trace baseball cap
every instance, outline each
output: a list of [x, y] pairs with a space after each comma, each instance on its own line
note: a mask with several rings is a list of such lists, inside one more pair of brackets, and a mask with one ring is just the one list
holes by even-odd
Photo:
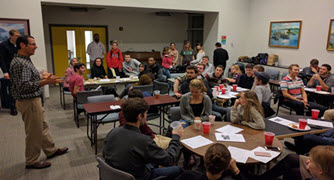
[[260, 72], [254, 71], [254, 75], [259, 79], [257, 80], [262, 80], [262, 84], [267, 84], [270, 78], [270, 76], [265, 72]]

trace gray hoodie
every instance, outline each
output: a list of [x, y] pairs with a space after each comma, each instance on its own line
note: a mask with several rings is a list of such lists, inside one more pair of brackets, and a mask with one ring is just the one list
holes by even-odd
[[139, 65], [141, 64], [138, 60], [134, 59], [131, 59], [129, 62], [129, 63], [124, 60], [122, 66], [123, 64], [123, 71], [126, 76], [135, 75], [133, 76], [138, 76], [139, 74]]

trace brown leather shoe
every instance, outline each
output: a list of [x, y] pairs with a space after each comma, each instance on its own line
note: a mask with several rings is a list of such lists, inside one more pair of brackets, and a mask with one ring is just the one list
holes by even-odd
[[40, 169], [47, 168], [51, 166], [51, 162], [45, 161], [40, 161], [32, 165], [26, 166], [26, 169]]
[[58, 148], [56, 152], [53, 154], [47, 157], [49, 159], [53, 158], [60, 155], [65, 154], [68, 150], [68, 148], [66, 147], [62, 147], [64, 148]]

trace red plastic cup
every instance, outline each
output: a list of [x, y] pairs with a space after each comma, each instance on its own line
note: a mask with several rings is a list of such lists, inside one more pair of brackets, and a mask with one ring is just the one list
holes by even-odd
[[311, 112], [312, 110], [312, 119], [318, 119], [319, 114], [320, 110], [316, 109], [312, 109]]
[[233, 87], [233, 91], [237, 91], [237, 84], [233, 84], [232, 87]]
[[268, 145], [272, 145], [274, 138], [275, 134], [271, 132], [266, 132], [264, 133], [265, 139], [265, 144]]
[[316, 87], [316, 91], [321, 91], [322, 87], [323, 86], [317, 85]]
[[222, 94], [226, 94], [226, 88], [222, 88], [221, 90]]
[[219, 84], [219, 89], [220, 89], [224, 88], [224, 84]]
[[209, 122], [203, 122], [202, 125], [203, 129], [203, 133], [208, 134], [209, 134], [211, 123]]
[[216, 91], [219, 91], [219, 86], [214, 86], [215, 89], [216, 87]]
[[299, 129], [305, 129], [305, 128], [307, 124], [307, 120], [305, 119], [299, 119]]

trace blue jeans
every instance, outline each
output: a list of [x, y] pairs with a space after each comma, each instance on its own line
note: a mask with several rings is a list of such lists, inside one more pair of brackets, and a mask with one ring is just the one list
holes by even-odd
[[212, 106], [212, 114], [216, 116], [216, 121], [222, 121], [222, 115], [226, 114], [227, 110], [227, 108], [224, 108], [217, 105], [213, 103]]
[[165, 71], [167, 78], [171, 78], [171, 75], [169, 69], [168, 69], [164, 67], [163, 67]]
[[150, 179], [153, 179], [161, 176], [165, 176], [168, 180], [173, 180], [177, 178], [175, 177], [178, 177], [182, 172], [183, 174], [183, 171], [181, 167], [175, 166], [170, 166], [172, 167], [157, 168], [152, 170], [151, 174]]
[[186, 124], [182, 124], [182, 127], [185, 128], [189, 126], [190, 124], [188, 121], [184, 120], [180, 120], [181, 124], [183, 122]]

